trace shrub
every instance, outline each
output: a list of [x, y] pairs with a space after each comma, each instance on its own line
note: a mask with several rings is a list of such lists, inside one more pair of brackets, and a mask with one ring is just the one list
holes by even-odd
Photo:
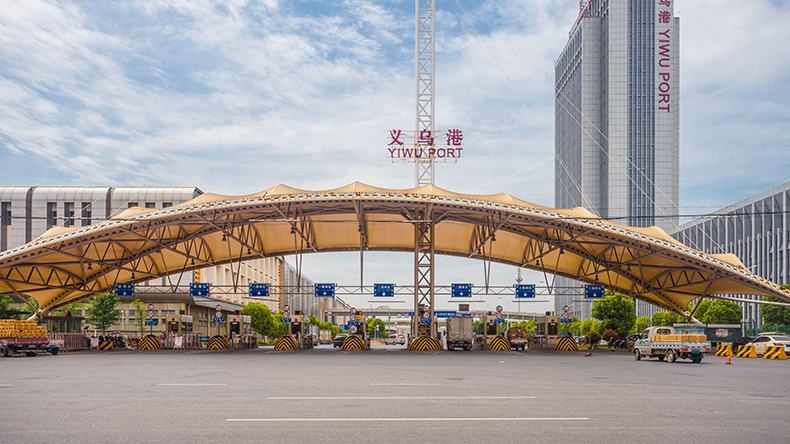
[[617, 339], [619, 336], [617, 332], [612, 329], [608, 329], [603, 332], [602, 337], [607, 342], [613, 339]]
[[591, 345], [596, 344], [601, 341], [601, 335], [597, 332], [593, 330], [592, 330], [585, 334], [585, 341], [586, 343]]

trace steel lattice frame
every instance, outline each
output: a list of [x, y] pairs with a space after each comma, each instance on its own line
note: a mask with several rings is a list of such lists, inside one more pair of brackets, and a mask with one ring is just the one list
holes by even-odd
[[[90, 226], [77, 228], [0, 253], [0, 290], [36, 297], [42, 313], [111, 289], [116, 282], [141, 282], [220, 264], [239, 266], [246, 259], [302, 253], [360, 250], [385, 251], [421, 252], [425, 257], [440, 254], [486, 260], [553, 273], [589, 283], [602, 283], [609, 288], [687, 316], [687, 302], [696, 297], [744, 293], [776, 296], [790, 302], [790, 294], [774, 283], [757, 276], [745, 268], [679, 244], [596, 219], [577, 219], [559, 211], [449, 193], [438, 190], [426, 195], [416, 190], [394, 191], [348, 191], [268, 193], [258, 196], [187, 203], [165, 209], [122, 214], [120, 219], [112, 219]], [[414, 245], [413, 228], [430, 236], [420, 248]], [[360, 236], [360, 220], [364, 220], [364, 236]]]
[[[435, 57], [435, 0], [416, 0], [415, 54], [416, 58], [416, 114], [415, 151], [429, 146], [419, 144], [420, 133], [425, 130], [430, 131], [431, 139], [435, 134], [435, 93], [434, 89]], [[415, 157], [415, 187], [434, 184], [435, 162], [434, 156], [427, 156]], [[426, 148], [422, 154], [428, 153]]]

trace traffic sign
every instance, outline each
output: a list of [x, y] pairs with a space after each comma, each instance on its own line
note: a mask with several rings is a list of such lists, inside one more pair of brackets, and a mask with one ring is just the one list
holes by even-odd
[[496, 312], [496, 317], [497, 319], [501, 319], [503, 318], [503, 314], [499, 312], [497, 314]]
[[289, 323], [291, 322], [291, 318], [287, 317], [282, 317], [280, 321], [284, 323]]
[[249, 297], [261, 297], [265, 298], [269, 297], [270, 291], [269, 283], [249, 283]]
[[215, 306], [215, 310], [219, 312], [220, 311], [222, 311], [222, 305], [219, 305], [219, 304]]
[[157, 326], [158, 324], [158, 319], [154, 319], [152, 320], [146, 320], [145, 322], [145, 326]]
[[394, 297], [394, 284], [374, 284], [374, 297]]
[[397, 318], [402, 318], [402, 314], [398, 313], [400, 314], [397, 314]]
[[222, 313], [221, 311], [217, 311], [216, 313], [215, 311], [215, 318], [220, 318], [222, 317]]
[[135, 287], [133, 283], [116, 283], [114, 293], [116, 297], [135, 297]]
[[604, 285], [600, 284], [587, 284], [583, 287], [585, 288], [584, 298], [603, 298], [605, 295], [605, 289]]
[[496, 312], [499, 313], [501, 313], [503, 311], [503, 307], [500, 305], [499, 304], [496, 308]]
[[351, 309], [350, 307], [350, 311], [349, 309], [351, 315], [355, 315], [357, 311], [356, 308], [352, 307]]
[[358, 325], [349, 324], [349, 328], [348, 329], [349, 333], [354, 334], [356, 334], [359, 330], [359, 329]]
[[148, 304], [147, 307], [148, 310], [154, 310], [154, 308], [155, 308], [153, 304]]
[[427, 318], [421, 318], [420, 321], [422, 323], [431, 323], [431, 319]]
[[534, 284], [517, 284], [516, 287], [516, 298], [535, 298], [536, 292], [535, 288], [536, 288]]
[[505, 323], [506, 321], [505, 319], [497, 318], [498, 319], [494, 319], [493, 322], [494, 324], [498, 324]]
[[214, 319], [213, 317], [213, 322], [218, 323], [223, 323], [225, 322], [225, 318], [223, 317], [215, 317]]
[[316, 283], [314, 287], [315, 297], [324, 297], [335, 298], [335, 283], [324, 283], [322, 284]]
[[290, 310], [290, 306], [286, 304], [286, 305], [283, 306], [283, 311], [285, 312], [289, 312]]
[[446, 318], [449, 317], [453, 317], [457, 316], [457, 312], [455, 311], [437, 311], [433, 313], [435, 316], [440, 317]]
[[198, 283], [194, 282], [190, 284], [190, 297], [210, 297], [210, 283]]
[[570, 310], [570, 306], [566, 305], [565, 304], [562, 308], [562, 310], [564, 313], [568, 313]]
[[359, 321], [357, 320], [349, 320], [348, 323], [348, 325], [359, 325]]
[[568, 318], [567, 319], [565, 318], [561, 318], [560, 321], [562, 323], [572, 323], [572, 319]]
[[283, 313], [283, 317], [289, 318], [290, 316], [290, 312], [288, 311], [284, 311]]
[[430, 312], [429, 310], [425, 310], [422, 314], [421, 316], [424, 318], [429, 318], [430, 316]]
[[472, 317], [472, 314], [470, 313], [461, 313], [460, 316], [463, 317]]
[[154, 316], [154, 311], [152, 310], [148, 310], [147, 315], [149, 318], [153, 318]]
[[451, 297], [471, 297], [472, 293], [472, 284], [459, 284], [453, 283], [451, 287]]

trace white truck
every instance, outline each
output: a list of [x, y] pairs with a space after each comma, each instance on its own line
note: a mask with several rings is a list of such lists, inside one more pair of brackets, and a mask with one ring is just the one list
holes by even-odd
[[668, 362], [673, 362], [677, 359], [689, 359], [695, 363], [700, 363], [706, 353], [711, 352], [711, 345], [705, 335], [687, 334], [678, 334], [673, 327], [662, 326], [646, 328], [635, 343], [633, 349], [635, 359], [640, 361], [642, 357], [655, 357], [663, 361], [665, 357]]
[[457, 347], [468, 351], [472, 349], [474, 339], [473, 322], [473, 317], [468, 317], [455, 316], [453, 317], [448, 317], [446, 322], [447, 340], [447, 350], [455, 350]]

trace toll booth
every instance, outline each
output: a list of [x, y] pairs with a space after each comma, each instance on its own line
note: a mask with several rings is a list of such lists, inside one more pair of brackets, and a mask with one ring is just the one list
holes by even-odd
[[538, 319], [535, 335], [532, 338], [530, 346], [539, 347], [549, 347], [554, 348], [561, 337], [560, 334], [560, 321], [561, 317], [554, 315], [546, 315]]
[[166, 316], [166, 322], [165, 331], [169, 333], [179, 334], [192, 333], [193, 324], [193, 317], [190, 315], [172, 314]]
[[[358, 311], [356, 314], [350, 317], [348, 327], [349, 335], [361, 339], [364, 349], [370, 349], [370, 340], [368, 332], [368, 327], [367, 316]], [[348, 341], [348, 338], [344, 342], [344, 349], [348, 348], [354, 344], [359, 344], [356, 341]], [[359, 345], [354, 345], [354, 349], [358, 349]], [[346, 346], [346, 341], [349, 342], [349, 346]]]
[[290, 317], [290, 322], [286, 322], [286, 335], [290, 336], [295, 341], [297, 349], [302, 349], [313, 348], [312, 341], [307, 338], [306, 316], [300, 311], [296, 311], [295, 314]]
[[499, 325], [497, 316], [489, 314], [490, 315], [485, 315], [481, 318], [480, 325], [482, 329], [482, 334], [477, 336], [475, 340], [474, 348], [488, 350], [491, 342], [495, 337], [499, 336]]

